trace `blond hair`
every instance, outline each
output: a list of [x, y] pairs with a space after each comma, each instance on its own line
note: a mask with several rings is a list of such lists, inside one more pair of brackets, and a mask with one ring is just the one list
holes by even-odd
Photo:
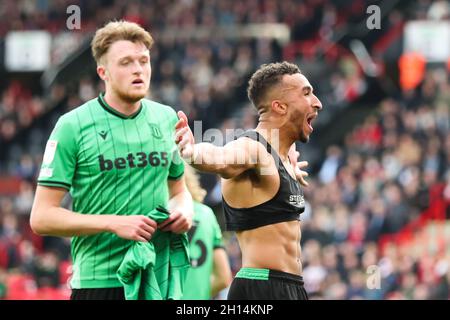
[[184, 174], [187, 187], [189, 192], [191, 193], [193, 200], [202, 203], [207, 193], [206, 190], [201, 187], [200, 182], [199, 176], [194, 168], [190, 166], [187, 164], [185, 164], [185, 172]]
[[127, 40], [133, 42], [141, 42], [150, 50], [154, 42], [150, 33], [136, 23], [121, 20], [119, 21], [113, 21], [108, 23], [103, 27], [97, 30], [91, 43], [92, 55], [98, 65], [101, 59], [113, 43], [120, 40]]

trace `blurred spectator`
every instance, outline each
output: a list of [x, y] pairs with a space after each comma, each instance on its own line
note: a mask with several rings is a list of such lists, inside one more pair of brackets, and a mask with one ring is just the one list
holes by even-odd
[[327, 152], [327, 156], [323, 163], [318, 175], [321, 183], [326, 184], [332, 181], [336, 178], [337, 170], [341, 164], [342, 158], [342, 152], [338, 146], [333, 145], [333, 146], [328, 147]]

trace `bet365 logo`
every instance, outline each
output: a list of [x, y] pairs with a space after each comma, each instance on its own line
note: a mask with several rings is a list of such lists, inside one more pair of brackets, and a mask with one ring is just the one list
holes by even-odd
[[119, 157], [115, 159], [105, 159], [104, 155], [98, 156], [100, 171], [109, 171], [115, 168], [119, 170], [130, 168], [143, 168], [147, 166], [155, 167], [157, 166], [166, 167], [169, 163], [168, 152], [154, 152], [156, 151], [148, 153], [142, 152], [137, 152], [136, 154], [130, 153], [125, 157]]

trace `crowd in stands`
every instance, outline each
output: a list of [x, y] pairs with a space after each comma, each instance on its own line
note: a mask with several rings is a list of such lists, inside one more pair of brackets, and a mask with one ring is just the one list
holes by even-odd
[[[428, 71], [419, 88], [383, 100], [370, 116], [348, 134], [343, 144], [329, 146], [317, 173], [309, 178], [309, 187], [305, 188], [306, 210], [302, 215], [303, 274], [307, 291], [313, 299], [449, 299], [450, 290], [450, 255], [427, 252], [419, 255], [392, 245], [381, 248], [378, 242], [381, 236], [398, 232], [430, 206], [430, 189], [441, 186], [445, 197], [450, 202], [450, 83], [447, 69], [437, 68]], [[256, 112], [247, 102], [245, 88], [248, 77], [260, 64], [288, 57], [295, 59], [308, 54], [303, 48], [293, 54], [278, 42], [265, 39], [190, 39], [158, 38], [167, 26], [183, 29], [254, 23], [286, 23], [291, 30], [291, 44], [300, 41], [312, 44], [331, 38], [333, 31], [364, 14], [367, 1], [325, 0], [294, 1], [253, 0], [247, 1], [150, 1], [135, 1], [128, 5], [120, 1], [106, 0], [98, 2], [80, 0], [78, 4], [82, 12], [82, 31], [87, 34], [110, 19], [120, 17], [140, 23], [151, 31], [156, 40], [152, 53], [152, 71], [151, 94], [153, 99], [184, 110], [192, 120], [203, 120], [203, 129], [218, 126], [224, 131], [229, 128], [251, 128], [255, 126]], [[49, 133], [59, 115], [94, 97], [104, 89], [93, 68], [74, 83], [56, 84], [47, 95], [33, 93], [21, 81], [9, 81], [0, 92], [0, 144], [12, 143], [7, 156], [0, 163], [0, 172], [7, 172], [21, 179], [18, 195], [12, 197], [0, 196], [0, 298], [31, 299], [68, 299], [67, 279], [70, 275], [70, 239], [36, 236], [31, 232], [28, 221], [43, 149]], [[12, 30], [44, 29], [54, 34], [62, 32], [67, 18], [66, 7], [75, 1], [19, 1], [5, 0], [0, 7], [0, 37]], [[317, 80], [316, 91], [326, 107], [345, 112], [342, 106], [353, 102], [365, 89], [364, 78], [355, 60], [338, 51], [335, 60], [327, 62], [334, 72]], [[225, 233], [230, 264], [234, 273], [241, 267], [239, 246], [232, 233]], [[220, 185], [215, 181], [208, 190], [207, 202], [215, 208], [221, 222]], [[380, 285], [374, 289], [367, 286], [367, 278], [380, 270]], [[43, 116], [49, 118], [44, 127], [33, 127], [33, 120]], [[31, 129], [25, 141], [15, 142], [16, 135], [27, 128]], [[429, 1], [418, 1], [418, 13], [429, 7]], [[313, 57], [304, 69], [319, 67]], [[63, 107], [54, 112], [50, 109], [62, 102]]]
[[[321, 40], [330, 38], [334, 30], [345, 23], [364, 16], [365, 1], [327, 1], [323, 0], [293, 1], [254, 0], [250, 1], [138, 1], [127, 3], [112, 0], [99, 2], [85, 1], [28, 1], [5, 1], [0, 8], [0, 17], [9, 17], [0, 20], [0, 34], [4, 35], [10, 30], [48, 30], [57, 40], [60, 34], [76, 35], [79, 42], [78, 34], [83, 34], [88, 40], [97, 27], [112, 19], [119, 17], [139, 23], [151, 31], [156, 41], [151, 53], [152, 59], [152, 95], [157, 100], [184, 109], [192, 119], [202, 120], [206, 128], [216, 125], [246, 101], [245, 88], [248, 77], [260, 65], [268, 62], [310, 56], [307, 50], [295, 47], [295, 43], [310, 41], [309, 48], [314, 49]], [[31, 94], [24, 84], [16, 81], [6, 82], [1, 94], [0, 113], [0, 141], [9, 141], [21, 128], [28, 127], [32, 120], [52, 107], [51, 102], [62, 96], [69, 96], [68, 106], [89, 99], [96, 95], [98, 78], [92, 69], [76, 88], [67, 83], [53, 90], [56, 99], [44, 100], [41, 94]], [[324, 92], [323, 98], [328, 106], [351, 102], [365, 91], [364, 80], [354, 59], [344, 56], [335, 56], [328, 69], [324, 70], [325, 63], [317, 61], [313, 66], [325, 73], [333, 69], [331, 76], [318, 76], [318, 88]], [[293, 50], [279, 39], [240, 37], [228, 37], [210, 33], [205, 37], [176, 37], [177, 32], [194, 28], [211, 29], [235, 25], [262, 24], [265, 23], [283, 23], [290, 29], [290, 44], [294, 45]], [[78, 5], [82, 14], [80, 31], [67, 29], [66, 22], [68, 15], [65, 8], [74, 4]], [[69, 46], [66, 42], [53, 48], [52, 55], [60, 56], [56, 51]], [[176, 33], [172, 36], [161, 36], [169, 29]], [[313, 71], [308, 69], [309, 63], [304, 66], [305, 75]], [[336, 10], [339, 6], [350, 10]]]
[[[397, 97], [384, 99], [374, 113], [347, 135], [344, 146], [330, 146], [317, 177], [305, 191], [310, 207], [304, 218], [303, 231], [304, 274], [308, 292], [319, 297], [337, 299], [366, 298], [445, 299], [449, 298], [450, 257], [446, 251], [444, 255], [431, 251], [418, 255], [411, 251], [403, 251], [394, 246], [388, 248], [382, 253], [376, 242], [384, 235], [398, 232], [431, 205], [430, 192], [437, 187], [450, 188], [450, 121], [449, 78], [447, 69], [441, 68], [428, 72], [420, 88]], [[365, 283], [369, 265], [376, 265], [382, 268], [382, 282], [380, 290], [368, 290]]]

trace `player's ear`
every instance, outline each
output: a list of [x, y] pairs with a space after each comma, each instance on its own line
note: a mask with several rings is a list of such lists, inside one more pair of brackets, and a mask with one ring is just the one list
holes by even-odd
[[273, 100], [271, 104], [271, 107], [273, 111], [279, 114], [284, 115], [287, 113], [287, 105], [278, 100]]
[[107, 79], [107, 74], [106, 69], [104, 65], [98, 65], [97, 68], [97, 73], [101, 80], [102, 79], [104, 81], [108, 80]]

